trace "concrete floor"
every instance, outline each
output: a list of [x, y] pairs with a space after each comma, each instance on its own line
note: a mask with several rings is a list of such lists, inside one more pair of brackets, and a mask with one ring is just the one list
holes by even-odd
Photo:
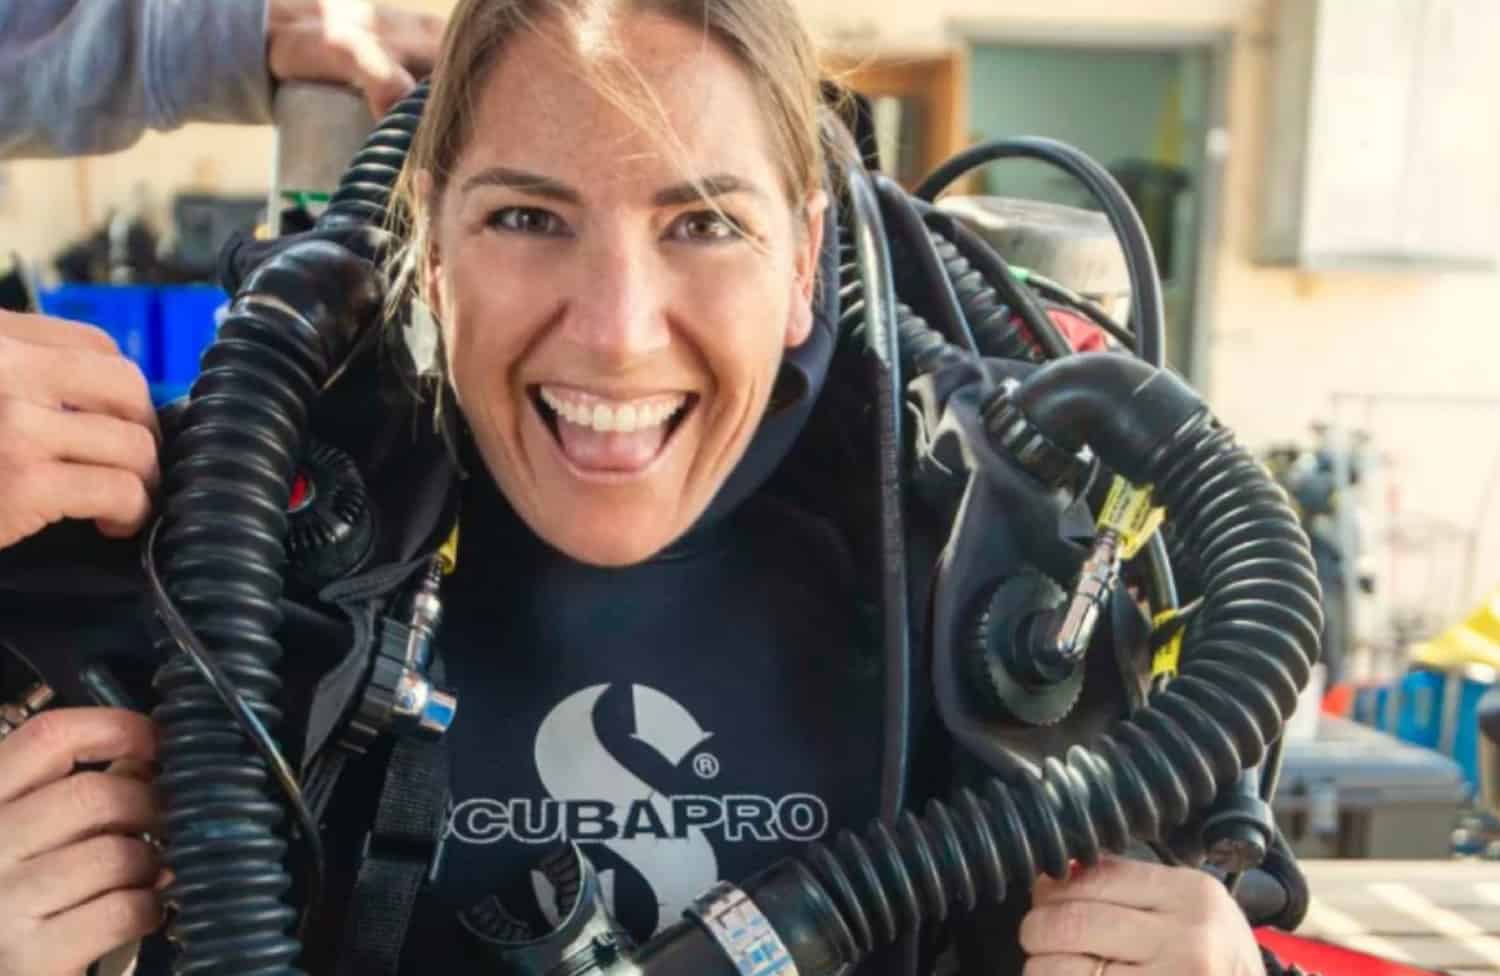
[[1500, 975], [1500, 862], [1464, 861], [1301, 860], [1315, 900], [1299, 935], [1311, 936], [1398, 961], [1459, 976]]

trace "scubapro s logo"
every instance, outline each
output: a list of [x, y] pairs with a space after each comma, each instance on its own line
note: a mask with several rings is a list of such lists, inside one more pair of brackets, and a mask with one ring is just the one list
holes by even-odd
[[[609, 686], [604, 684], [588, 687], [564, 700], [544, 719], [536, 738], [535, 761], [543, 787], [561, 801], [602, 800], [623, 807], [650, 812], [662, 821], [672, 815], [671, 801], [624, 767], [597, 738], [592, 719], [594, 708]], [[718, 881], [718, 867], [714, 849], [700, 827], [688, 827], [680, 838], [646, 831], [601, 842], [638, 871], [656, 896], [659, 921], [670, 918], [669, 911], [682, 906]], [[650, 687], [635, 684], [632, 688], [636, 728], [632, 736], [653, 748], [675, 766], [709, 736], [679, 703]]]
[[[604, 846], [638, 873], [655, 898], [658, 929], [675, 918], [690, 901], [721, 879], [711, 834], [731, 843], [817, 840], [828, 830], [828, 811], [820, 797], [796, 792], [776, 799], [755, 794], [671, 795], [643, 780], [625, 766], [600, 739], [594, 724], [594, 710], [611, 686], [599, 683], [570, 695], [547, 714], [538, 729], [534, 750], [535, 767], [548, 797], [470, 798], [455, 805], [450, 819], [450, 837], [462, 843], [483, 845], [507, 841], [543, 846], [571, 841]], [[682, 704], [649, 686], [632, 684], [633, 739], [649, 747], [674, 767], [681, 767], [714, 733], [704, 730]], [[555, 900], [543, 874], [532, 875], [537, 903], [555, 925]], [[719, 774], [719, 759], [701, 751], [692, 760], [694, 778], [702, 782]], [[614, 871], [599, 871], [607, 903], [614, 907]]]

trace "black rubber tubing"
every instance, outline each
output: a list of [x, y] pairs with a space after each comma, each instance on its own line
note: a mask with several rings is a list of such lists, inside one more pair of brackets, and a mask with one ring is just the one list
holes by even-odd
[[[273, 253], [244, 281], [192, 388], [180, 430], [165, 459], [165, 502], [159, 553], [166, 589], [259, 718], [272, 730], [278, 722], [279, 602], [285, 569], [286, 507], [310, 407], [325, 384], [380, 315], [383, 288], [373, 256], [317, 234], [352, 227], [379, 229], [427, 96], [426, 85], [420, 86], [389, 113], [355, 158], [316, 229]], [[166, 895], [177, 911], [168, 935], [180, 948], [173, 970], [179, 974], [280, 976], [294, 973], [301, 944], [289, 933], [298, 913], [284, 900], [292, 884], [285, 868], [286, 843], [280, 835], [284, 813], [268, 783], [265, 765], [191, 661], [167, 638], [157, 645], [167, 659], [155, 677], [164, 701], [153, 714], [161, 729], [162, 786], [167, 816], [166, 862], [176, 876]], [[346, 240], [380, 241], [374, 233]]]
[[1159, 838], [1207, 804], [1245, 768], [1258, 764], [1293, 710], [1319, 652], [1320, 594], [1307, 539], [1280, 489], [1179, 379], [1126, 355], [1101, 354], [1062, 360], [1037, 371], [1014, 396], [1040, 431], [1059, 442], [1086, 441], [1110, 467], [1149, 482], [1204, 570], [1204, 593], [1199, 625], [1189, 637], [1179, 678], [1151, 704], [1094, 741], [1046, 762], [1040, 775], [1009, 781], [991, 779], [979, 793], [962, 789], [949, 804], [933, 800], [921, 818], [909, 811], [894, 823], [874, 822], [861, 836], [846, 830], [830, 845], [814, 845], [805, 860], [833, 903], [848, 937], [838, 939], [854, 963], [882, 945], [986, 900], [1003, 900], [1011, 884], [1028, 885], [1041, 874], [1064, 878], [1072, 861], [1093, 865], [1105, 851], [1122, 852], [1135, 838]]

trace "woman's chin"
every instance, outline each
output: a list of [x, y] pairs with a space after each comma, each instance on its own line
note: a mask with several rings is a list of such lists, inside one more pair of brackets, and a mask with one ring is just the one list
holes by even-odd
[[632, 526], [616, 516], [607, 516], [599, 521], [583, 518], [570, 518], [565, 525], [532, 526], [533, 531], [553, 548], [578, 562], [603, 568], [622, 568], [647, 561], [669, 546], [681, 533], [664, 526], [648, 524]]

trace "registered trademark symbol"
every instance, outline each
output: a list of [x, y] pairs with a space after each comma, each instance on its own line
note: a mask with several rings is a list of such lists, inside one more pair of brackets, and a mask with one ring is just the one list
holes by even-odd
[[712, 753], [701, 753], [693, 759], [693, 769], [700, 778], [707, 780], [716, 778], [720, 771], [720, 762]]

